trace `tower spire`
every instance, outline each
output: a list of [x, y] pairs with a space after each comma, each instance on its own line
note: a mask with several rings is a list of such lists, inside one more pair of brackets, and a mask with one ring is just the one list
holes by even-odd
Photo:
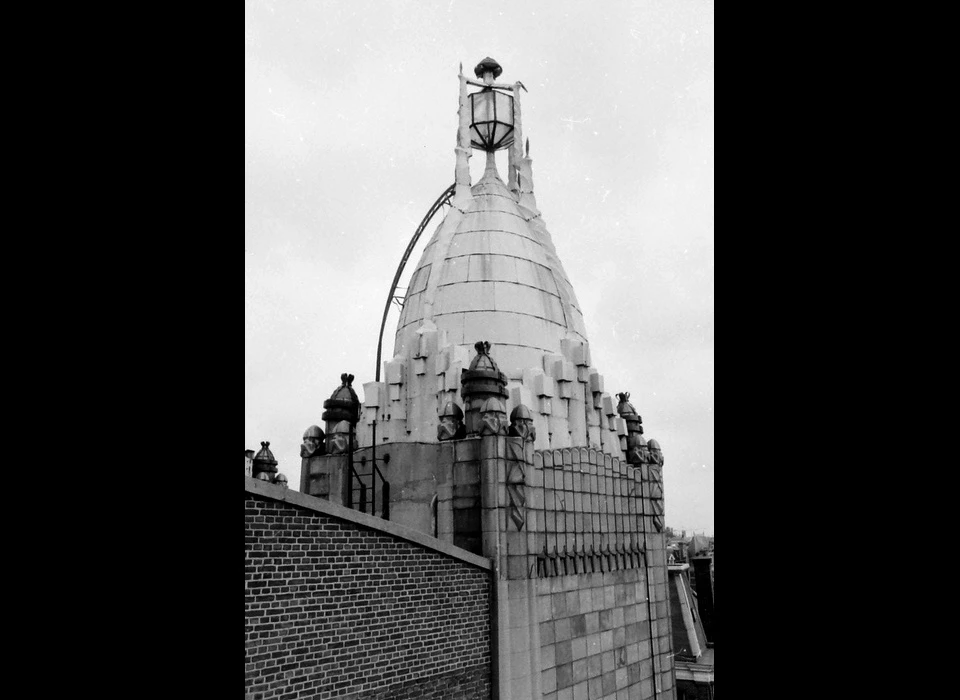
[[484, 177], [491, 175], [499, 177], [496, 165], [495, 156], [495, 152], [489, 150], [486, 155], [486, 164], [485, 168]]

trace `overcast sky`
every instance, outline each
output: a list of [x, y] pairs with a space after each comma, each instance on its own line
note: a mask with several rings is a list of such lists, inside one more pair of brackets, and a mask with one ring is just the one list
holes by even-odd
[[[341, 372], [356, 374], [355, 389], [374, 379], [377, 336], [383, 304], [402, 253], [428, 207], [454, 180], [459, 63], [469, 77], [478, 61], [490, 55], [504, 67], [500, 82], [522, 81], [523, 134], [529, 140], [537, 202], [583, 310], [593, 359], [611, 394], [628, 390], [649, 438], [656, 438], [663, 448], [667, 525], [714, 535], [714, 8], [711, 0], [463, 2], [247, 0], [245, 16], [245, 449], [256, 449], [267, 439], [293, 489], [299, 487], [299, 448], [304, 428], [321, 422], [322, 403], [338, 385]], [[401, 284], [405, 284], [441, 217], [435, 217], [410, 260]], [[397, 314], [392, 314], [385, 334], [383, 358], [391, 358]], [[484, 168], [484, 155], [476, 150], [471, 161], [475, 182]], [[505, 178], [505, 154], [498, 154], [501, 176]]]

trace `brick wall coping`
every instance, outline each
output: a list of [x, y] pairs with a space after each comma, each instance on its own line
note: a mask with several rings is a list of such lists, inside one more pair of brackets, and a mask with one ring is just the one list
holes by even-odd
[[254, 494], [274, 500], [288, 503], [333, 517], [349, 521], [357, 525], [397, 537], [486, 570], [492, 570], [492, 564], [490, 560], [407, 527], [364, 513], [335, 504], [327, 500], [308, 495], [245, 475], [245, 492]]

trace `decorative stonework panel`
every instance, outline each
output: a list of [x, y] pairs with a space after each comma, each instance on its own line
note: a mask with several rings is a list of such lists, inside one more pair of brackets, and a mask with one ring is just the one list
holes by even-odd
[[[519, 530], [523, 530], [525, 522], [525, 512], [526, 496], [525, 492], [526, 476], [524, 467], [522, 441], [515, 439], [506, 440], [507, 448], [507, 462], [506, 487], [508, 498], [508, 507], [510, 518]], [[516, 456], [516, 449], [519, 449], [519, 460]]]
[[644, 566], [640, 513], [639, 473], [634, 468], [598, 450], [565, 449], [537, 452], [543, 467], [543, 507], [544, 537], [538, 541], [536, 576], [542, 578], [626, 570]]

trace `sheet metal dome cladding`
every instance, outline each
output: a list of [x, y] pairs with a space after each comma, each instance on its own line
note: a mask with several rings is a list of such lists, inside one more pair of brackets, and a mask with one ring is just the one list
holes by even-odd
[[432, 321], [440, 331], [446, 331], [449, 342], [471, 349], [477, 338], [486, 338], [494, 345], [498, 364], [505, 370], [541, 366], [543, 352], [560, 352], [562, 338], [571, 337], [586, 341], [584, 321], [577, 299], [541, 217], [518, 203], [497, 172], [492, 154], [488, 154], [487, 168], [482, 178], [471, 188], [472, 199], [462, 212], [453, 206], [425, 248], [409, 284], [396, 335], [394, 354], [405, 354], [406, 345], [416, 340], [412, 333], [425, 321]]
[[[626, 446], [627, 426], [617, 412], [600, 373], [592, 366], [582, 311], [536, 202], [529, 143], [523, 136], [522, 83], [493, 80], [496, 69], [486, 58], [477, 68], [483, 75], [482, 83], [461, 72], [453, 186], [449, 188], [449, 208], [427, 244], [407, 283], [391, 358], [383, 362], [383, 380], [364, 383], [363, 419], [356, 426], [360, 444], [399, 442], [437, 442], [441, 413], [449, 401], [462, 406], [467, 434], [479, 434], [482, 402], [495, 395], [509, 412], [521, 403], [529, 409], [535, 429], [535, 449], [578, 447], [602, 449], [606, 455], [622, 455]], [[475, 114], [470, 110], [475, 89], [492, 90], [513, 95], [515, 139], [505, 152], [504, 180], [497, 169], [496, 153], [474, 145]], [[469, 158], [486, 156], [486, 167], [479, 181], [472, 179]]]

